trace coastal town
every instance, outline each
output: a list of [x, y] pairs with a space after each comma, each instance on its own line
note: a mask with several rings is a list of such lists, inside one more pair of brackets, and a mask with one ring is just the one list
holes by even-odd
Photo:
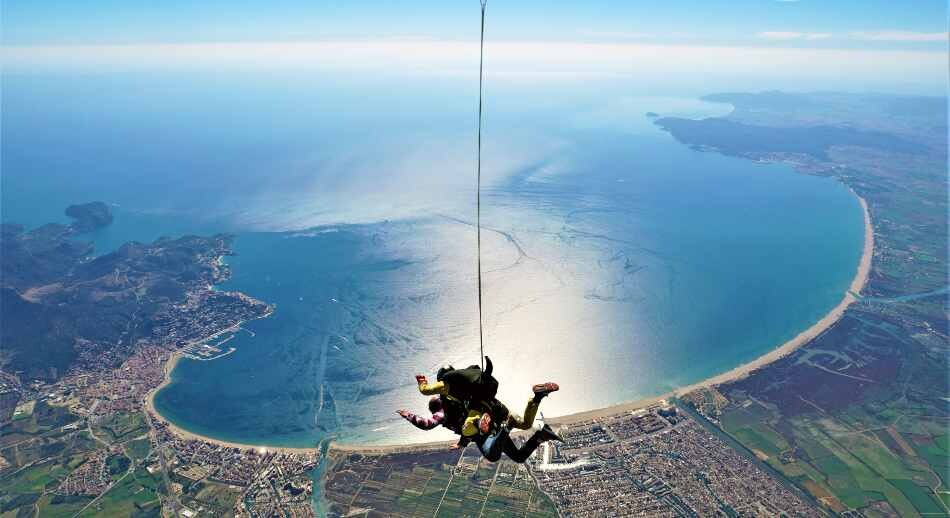
[[60, 507], [74, 508], [80, 503], [87, 514], [118, 512], [125, 508], [110, 501], [109, 495], [134, 489], [133, 507], [140, 510], [154, 509], [167, 516], [312, 516], [312, 481], [309, 474], [320, 457], [314, 449], [291, 450], [229, 444], [178, 433], [150, 407], [149, 398], [166, 378], [166, 362], [179, 351], [175, 345], [143, 345], [116, 370], [80, 369], [52, 384], [33, 383], [25, 389], [18, 404], [8, 416], [9, 427], [0, 442], [0, 454], [5, 461], [4, 470], [13, 469], [12, 479], [17, 481], [17, 473], [29, 472], [62, 459], [76, 467], [60, 481], [44, 486], [42, 496], [34, 501], [39, 513]]
[[[160, 239], [150, 245], [131, 244], [88, 261], [89, 247], [71, 248], [65, 245], [74, 235], [93, 227], [85, 213], [96, 214], [95, 222], [104, 225], [111, 221], [106, 205], [95, 203], [68, 209], [67, 214], [82, 216], [72, 226], [52, 225], [24, 233], [21, 228], [4, 225], [3, 242], [7, 256], [45, 256], [43, 267], [31, 261], [4, 263], [4, 296], [15, 290], [30, 295], [21, 302], [53, 308], [68, 307], [76, 327], [71, 339], [71, 361], [64, 373], [33, 368], [34, 357], [20, 351], [21, 343], [11, 343], [14, 365], [24, 366], [17, 372], [0, 372], [0, 481], [0, 514], [14, 512], [18, 516], [274, 516], [313, 517], [311, 472], [320, 458], [316, 449], [293, 450], [227, 443], [197, 437], [172, 428], [151, 406], [151, 397], [167, 382], [170, 371], [181, 356], [203, 361], [225, 354], [222, 345], [248, 321], [269, 316], [275, 308], [238, 292], [215, 290], [213, 286], [229, 278], [231, 272], [221, 257], [230, 254], [230, 236]], [[37, 336], [24, 333], [24, 352]], [[58, 334], [44, 337], [56, 345]], [[70, 282], [61, 280], [68, 271]], [[91, 328], [81, 327], [89, 319]]]
[[563, 426], [560, 431], [566, 443], [548, 443], [531, 462], [531, 468], [540, 487], [567, 516], [821, 516], [817, 509], [797, 490], [787, 487], [769, 473], [764, 465], [750, 454], [743, 454], [724, 442], [717, 430], [705, 427], [679, 407], [663, 402], [642, 409], [589, 419]]
[[[473, 446], [459, 452], [444, 445], [424, 445], [399, 453], [384, 448], [378, 453], [335, 447], [330, 454], [324, 493], [331, 516], [346, 516], [363, 509], [387, 509], [404, 516], [450, 516], [469, 508], [525, 511], [529, 516], [708, 516], [733, 513], [744, 516], [821, 516], [815, 505], [795, 489], [785, 486], [750, 452], [741, 453], [681, 407], [661, 400], [645, 408], [610, 412], [557, 425], [566, 443], [547, 443], [523, 466], [507, 460], [489, 464]], [[82, 503], [89, 515], [110, 510], [108, 496], [133, 480], [138, 495], [149, 495], [134, 504], [136, 509], [154, 509], [166, 516], [314, 516], [312, 472], [322, 457], [315, 449], [262, 448], [203, 439], [173, 427], [149, 407], [149, 396], [166, 378], [166, 364], [175, 351], [157, 346], [145, 346], [114, 371], [86, 372], [50, 385], [34, 385], [29, 393], [36, 398], [18, 405], [13, 424], [39, 421], [37, 406], [57, 410], [62, 426], [13, 443], [4, 438], [1, 454], [14, 462], [37, 443], [48, 448], [51, 439], [65, 444], [78, 467], [49, 489], [48, 502], [37, 500], [37, 509]], [[405, 498], [417, 499], [416, 512], [397, 511]], [[23, 467], [41, 465], [46, 459], [37, 459]]]
[[677, 405], [662, 401], [637, 410], [605, 410], [592, 417], [556, 426], [565, 443], [548, 442], [522, 466], [506, 459], [494, 464], [484, 460], [473, 445], [460, 452], [445, 445], [418, 446], [407, 452], [371, 452], [343, 447], [330, 452], [325, 493], [331, 516], [351, 516], [370, 509], [399, 516], [490, 516], [495, 509], [503, 508], [512, 516], [720, 516], [803, 517], [824, 516], [804, 494], [780, 481], [750, 452], [740, 452], [720, 438], [720, 433], [706, 426]]

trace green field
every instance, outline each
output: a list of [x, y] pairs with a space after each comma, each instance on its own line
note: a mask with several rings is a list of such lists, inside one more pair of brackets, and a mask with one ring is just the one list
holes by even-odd
[[559, 514], [550, 499], [541, 492], [524, 467], [509, 461], [490, 463], [481, 459], [476, 450], [467, 451], [459, 461], [458, 453], [440, 453], [415, 458], [398, 454], [385, 456], [347, 456], [337, 462], [328, 470], [325, 496], [332, 510], [341, 514], [372, 508], [381, 514], [390, 513], [394, 516], [456, 517], [501, 516], [555, 517]]
[[54, 461], [50, 461], [29, 467], [11, 475], [0, 478], [0, 485], [2, 485], [2, 493], [0, 493], [0, 512], [6, 512], [25, 505], [32, 505], [46, 490], [55, 488], [69, 471]]
[[149, 438], [145, 438], [141, 439], [135, 439], [125, 443], [125, 451], [133, 460], [139, 462], [147, 458], [151, 450], [151, 444]]
[[192, 509], [197, 509], [202, 507], [215, 515], [226, 515], [232, 511], [239, 498], [241, 493], [240, 489], [234, 489], [227, 485], [206, 481], [201, 481], [189, 490], [189, 494], [194, 496], [187, 500], [183, 499], [184, 505]]
[[[885, 501], [903, 516], [947, 516], [946, 496], [936, 494], [931, 488], [940, 487], [944, 489], [948, 471], [947, 435], [931, 420], [903, 420], [900, 428], [877, 428], [890, 417], [891, 409], [883, 405], [875, 409], [878, 413], [867, 412], [867, 408], [853, 409], [840, 415], [839, 419], [805, 417], [787, 420], [778, 429], [773, 426], [771, 412], [754, 403], [728, 409], [720, 416], [723, 429], [753, 451], [766, 455], [768, 463], [818, 498], [822, 498], [839, 511], [850, 508], [871, 512], [876, 502]], [[781, 459], [782, 452], [792, 452], [791, 461]], [[792, 434], [779, 433], [779, 429], [790, 430]], [[900, 436], [894, 437], [897, 429], [901, 430]], [[843, 506], [836, 508], [835, 499]]]
[[31, 440], [26, 440], [4, 448], [0, 453], [10, 464], [14, 469], [31, 463], [52, 457], [68, 457], [95, 450], [99, 446], [89, 435], [86, 431], [65, 431], [58, 430], [54, 433], [48, 433]]
[[39, 516], [55, 518], [69, 518], [73, 516], [85, 507], [94, 498], [86, 496], [71, 496], [45, 495], [39, 500], [38, 504]]
[[115, 413], [96, 425], [93, 430], [96, 435], [110, 442], [119, 442], [131, 439], [148, 432], [148, 427], [143, 414], [139, 413]]
[[933, 493], [930, 489], [919, 486], [912, 481], [899, 479], [897, 480], [888, 480], [891, 484], [900, 490], [922, 516], [945, 516], [947, 512], [945, 507]]
[[[53, 494], [68, 474], [87, 461], [90, 456], [105, 447], [105, 443], [124, 443], [124, 453], [112, 453], [106, 459], [108, 474], [116, 484], [82, 514], [88, 516], [158, 516], [160, 512], [157, 489], [161, 479], [138, 466], [150, 454], [151, 446], [147, 438], [136, 439], [148, 430], [142, 414], [116, 414], [95, 427], [96, 439], [89, 433], [84, 423], [77, 423], [78, 417], [69, 413], [66, 409], [37, 402], [32, 412], [4, 427], [0, 447], [0, 454], [11, 465], [0, 474], [0, 517], [6, 513], [45, 516], [74, 516], [94, 499], [89, 496], [65, 496]], [[137, 466], [130, 472], [134, 462]]]
[[32, 412], [22, 415], [20, 419], [15, 420], [0, 428], [0, 446], [3, 450], [7, 459], [8, 448], [18, 445], [25, 445], [40, 440], [46, 440], [70, 434], [72, 430], [62, 430], [63, 427], [78, 420], [77, 416], [70, 414], [65, 408], [47, 405], [45, 402], [39, 401], [32, 406]]
[[157, 475], [151, 475], [144, 469], [137, 469], [125, 476], [100, 497], [96, 503], [88, 508], [79, 516], [139, 516], [160, 515], [159, 489], [161, 485], [161, 478]]

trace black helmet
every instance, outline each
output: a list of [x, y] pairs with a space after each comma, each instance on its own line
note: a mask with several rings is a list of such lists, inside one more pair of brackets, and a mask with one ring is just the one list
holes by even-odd
[[444, 366], [439, 368], [439, 369], [436, 376], [437, 381], [442, 381], [445, 374], [454, 370], [454, 369], [455, 368], [450, 365], [446, 365]]

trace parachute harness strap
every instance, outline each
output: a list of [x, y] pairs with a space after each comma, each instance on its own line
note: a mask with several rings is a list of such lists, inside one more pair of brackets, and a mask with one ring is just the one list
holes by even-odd
[[476, 165], [476, 223], [477, 283], [480, 359], [482, 371], [484, 371], [485, 365], [482, 307], [482, 279], [481, 256], [480, 193], [481, 161], [481, 139], [482, 117], [484, 37], [485, 19], [485, 13], [487, 0], [480, 0], [481, 12], [480, 50], [479, 73], [479, 88]]

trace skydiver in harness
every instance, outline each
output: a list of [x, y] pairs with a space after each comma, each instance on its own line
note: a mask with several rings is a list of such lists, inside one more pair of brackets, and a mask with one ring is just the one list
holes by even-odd
[[515, 414], [496, 398], [498, 382], [492, 375], [492, 362], [485, 356], [486, 366], [484, 372], [477, 364], [460, 370], [448, 366], [439, 370], [436, 382], [430, 384], [424, 375], [417, 375], [416, 379], [420, 393], [433, 396], [429, 402], [430, 418], [418, 416], [406, 410], [396, 412], [420, 429], [429, 430], [441, 424], [459, 434], [461, 438], [455, 447], [463, 446], [474, 440], [488, 461], [497, 461], [503, 452], [517, 462], [523, 462], [544, 441], [562, 439], [546, 424], [530, 438], [520, 450], [507, 436], [512, 428], [526, 430], [531, 429], [541, 400], [550, 393], [559, 390], [557, 383], [548, 382], [532, 386], [533, 395], [526, 405], [523, 417]]
[[[484, 371], [476, 364], [463, 369], [455, 369], [450, 366], [441, 368], [438, 373], [435, 382], [429, 383], [425, 375], [417, 375], [416, 379], [420, 393], [424, 395], [438, 395], [443, 401], [447, 399], [458, 401], [470, 411], [489, 412], [499, 424], [506, 424], [511, 428], [527, 430], [532, 427], [541, 400], [550, 393], [559, 390], [559, 386], [552, 382], [537, 384], [532, 387], [533, 396], [528, 401], [522, 416], [510, 412], [506, 406], [496, 399], [498, 381], [492, 376], [493, 366], [491, 360], [485, 356], [486, 366]], [[447, 409], [452, 410], [452, 404], [444, 405]]]

